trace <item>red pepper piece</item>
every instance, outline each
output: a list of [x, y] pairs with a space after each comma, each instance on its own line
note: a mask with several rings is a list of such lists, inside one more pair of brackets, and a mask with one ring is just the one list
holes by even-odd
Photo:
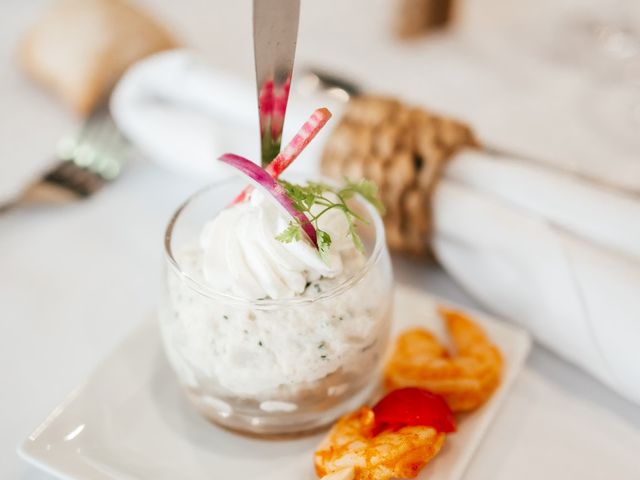
[[375, 418], [374, 435], [384, 430], [395, 430], [407, 426], [425, 426], [432, 427], [439, 432], [448, 433], [456, 431], [456, 425], [453, 413], [443, 398], [427, 390], [416, 388], [403, 388], [390, 392], [373, 407]]

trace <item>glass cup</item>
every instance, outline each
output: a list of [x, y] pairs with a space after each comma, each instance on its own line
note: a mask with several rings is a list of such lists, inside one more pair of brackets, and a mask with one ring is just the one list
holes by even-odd
[[252, 301], [215, 291], [204, 281], [199, 236], [203, 226], [231, 201], [245, 185], [239, 180], [228, 180], [198, 191], [180, 206], [170, 220], [165, 237], [166, 273], [160, 311], [160, 325], [167, 356], [189, 398], [201, 413], [209, 419], [228, 428], [259, 434], [281, 434], [311, 430], [331, 422], [344, 413], [365, 403], [379, 385], [382, 358], [388, 343], [392, 304], [392, 272], [381, 219], [375, 209], [363, 201], [355, 199], [353, 205], [368, 221], [357, 228], [365, 246], [366, 259], [344, 282], [332, 284], [310, 283], [308, 295], [278, 300], [265, 299]]

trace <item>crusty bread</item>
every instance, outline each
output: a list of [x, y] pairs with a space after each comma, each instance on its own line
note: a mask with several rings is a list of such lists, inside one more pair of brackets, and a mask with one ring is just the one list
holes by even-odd
[[395, 33], [402, 38], [408, 38], [417, 36], [425, 33], [429, 31], [445, 27], [452, 23], [456, 15], [458, 0], [396, 0], [396, 12], [394, 26]]
[[26, 35], [20, 48], [19, 59], [23, 67], [30, 75], [60, 96], [78, 113], [85, 115], [95, 106], [112, 87], [128, 66], [137, 60], [155, 52], [175, 47], [176, 43], [171, 34], [145, 13], [123, 0], [58, 0], [50, 11], [43, 16]]

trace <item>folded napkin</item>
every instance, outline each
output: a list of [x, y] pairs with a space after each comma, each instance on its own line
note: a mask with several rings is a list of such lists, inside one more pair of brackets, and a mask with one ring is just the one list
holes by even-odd
[[434, 249], [444, 268], [476, 298], [493, 311], [528, 328], [539, 341], [593, 374], [609, 386], [640, 403], [640, 360], [637, 347], [640, 341], [640, 201], [595, 185], [588, 181], [515, 160], [497, 159], [479, 152], [465, 152], [454, 158], [434, 196], [435, 228]]
[[[212, 69], [196, 54], [187, 50], [174, 50], [154, 55], [133, 66], [122, 78], [111, 98], [111, 112], [122, 132], [149, 158], [176, 172], [211, 180], [217, 180], [228, 171], [220, 166], [216, 159], [222, 153], [230, 151], [253, 159], [260, 150], [256, 94], [251, 85], [237, 78]], [[294, 94], [290, 98], [283, 134], [283, 139], [289, 139], [320, 103], [337, 115], [342, 104], [334, 99], [311, 94], [302, 99]], [[328, 132], [321, 132], [308, 149], [310, 153], [293, 164], [291, 171], [308, 171], [317, 169], [314, 159], [318, 158], [323, 138]]]
[[[539, 341], [580, 366], [623, 395], [640, 403], [640, 363], [637, 351], [640, 334], [640, 200], [577, 175], [513, 158], [497, 157], [471, 150], [455, 156], [433, 197], [435, 222], [434, 249], [444, 268], [489, 309], [528, 328]], [[233, 151], [253, 158], [258, 150], [256, 97], [250, 85], [211, 69], [189, 51], [175, 51], [156, 55], [131, 68], [114, 91], [111, 111], [120, 128], [148, 157], [176, 171], [209, 180], [221, 178], [225, 171], [216, 166], [215, 157], [224, 151]], [[341, 104], [316, 97], [293, 94], [283, 135], [286, 141], [316, 106], [326, 105], [338, 116]], [[307, 153], [293, 167], [312, 175], [319, 171], [319, 153], [323, 143], [322, 133]]]

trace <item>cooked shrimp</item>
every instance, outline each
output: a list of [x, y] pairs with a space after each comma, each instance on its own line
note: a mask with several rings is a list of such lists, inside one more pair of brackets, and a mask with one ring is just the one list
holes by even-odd
[[439, 313], [444, 319], [455, 349], [455, 355], [450, 355], [447, 351], [430, 332], [419, 328], [407, 331], [398, 338], [395, 350], [385, 368], [385, 387], [390, 390], [410, 386], [426, 389], [442, 396], [454, 412], [470, 411], [476, 409], [488, 399], [499, 384], [502, 367], [502, 357], [497, 347], [490, 342], [483, 330], [464, 314], [457, 311], [440, 308]]
[[408, 426], [395, 431], [385, 431], [374, 436], [374, 413], [369, 407], [362, 408], [340, 419], [320, 445], [315, 454], [315, 468], [319, 477], [334, 474], [338, 478], [344, 477], [356, 480], [387, 480], [393, 478], [414, 478], [417, 474], [439, 451], [445, 441], [445, 434], [437, 432], [434, 428], [422, 426]]

